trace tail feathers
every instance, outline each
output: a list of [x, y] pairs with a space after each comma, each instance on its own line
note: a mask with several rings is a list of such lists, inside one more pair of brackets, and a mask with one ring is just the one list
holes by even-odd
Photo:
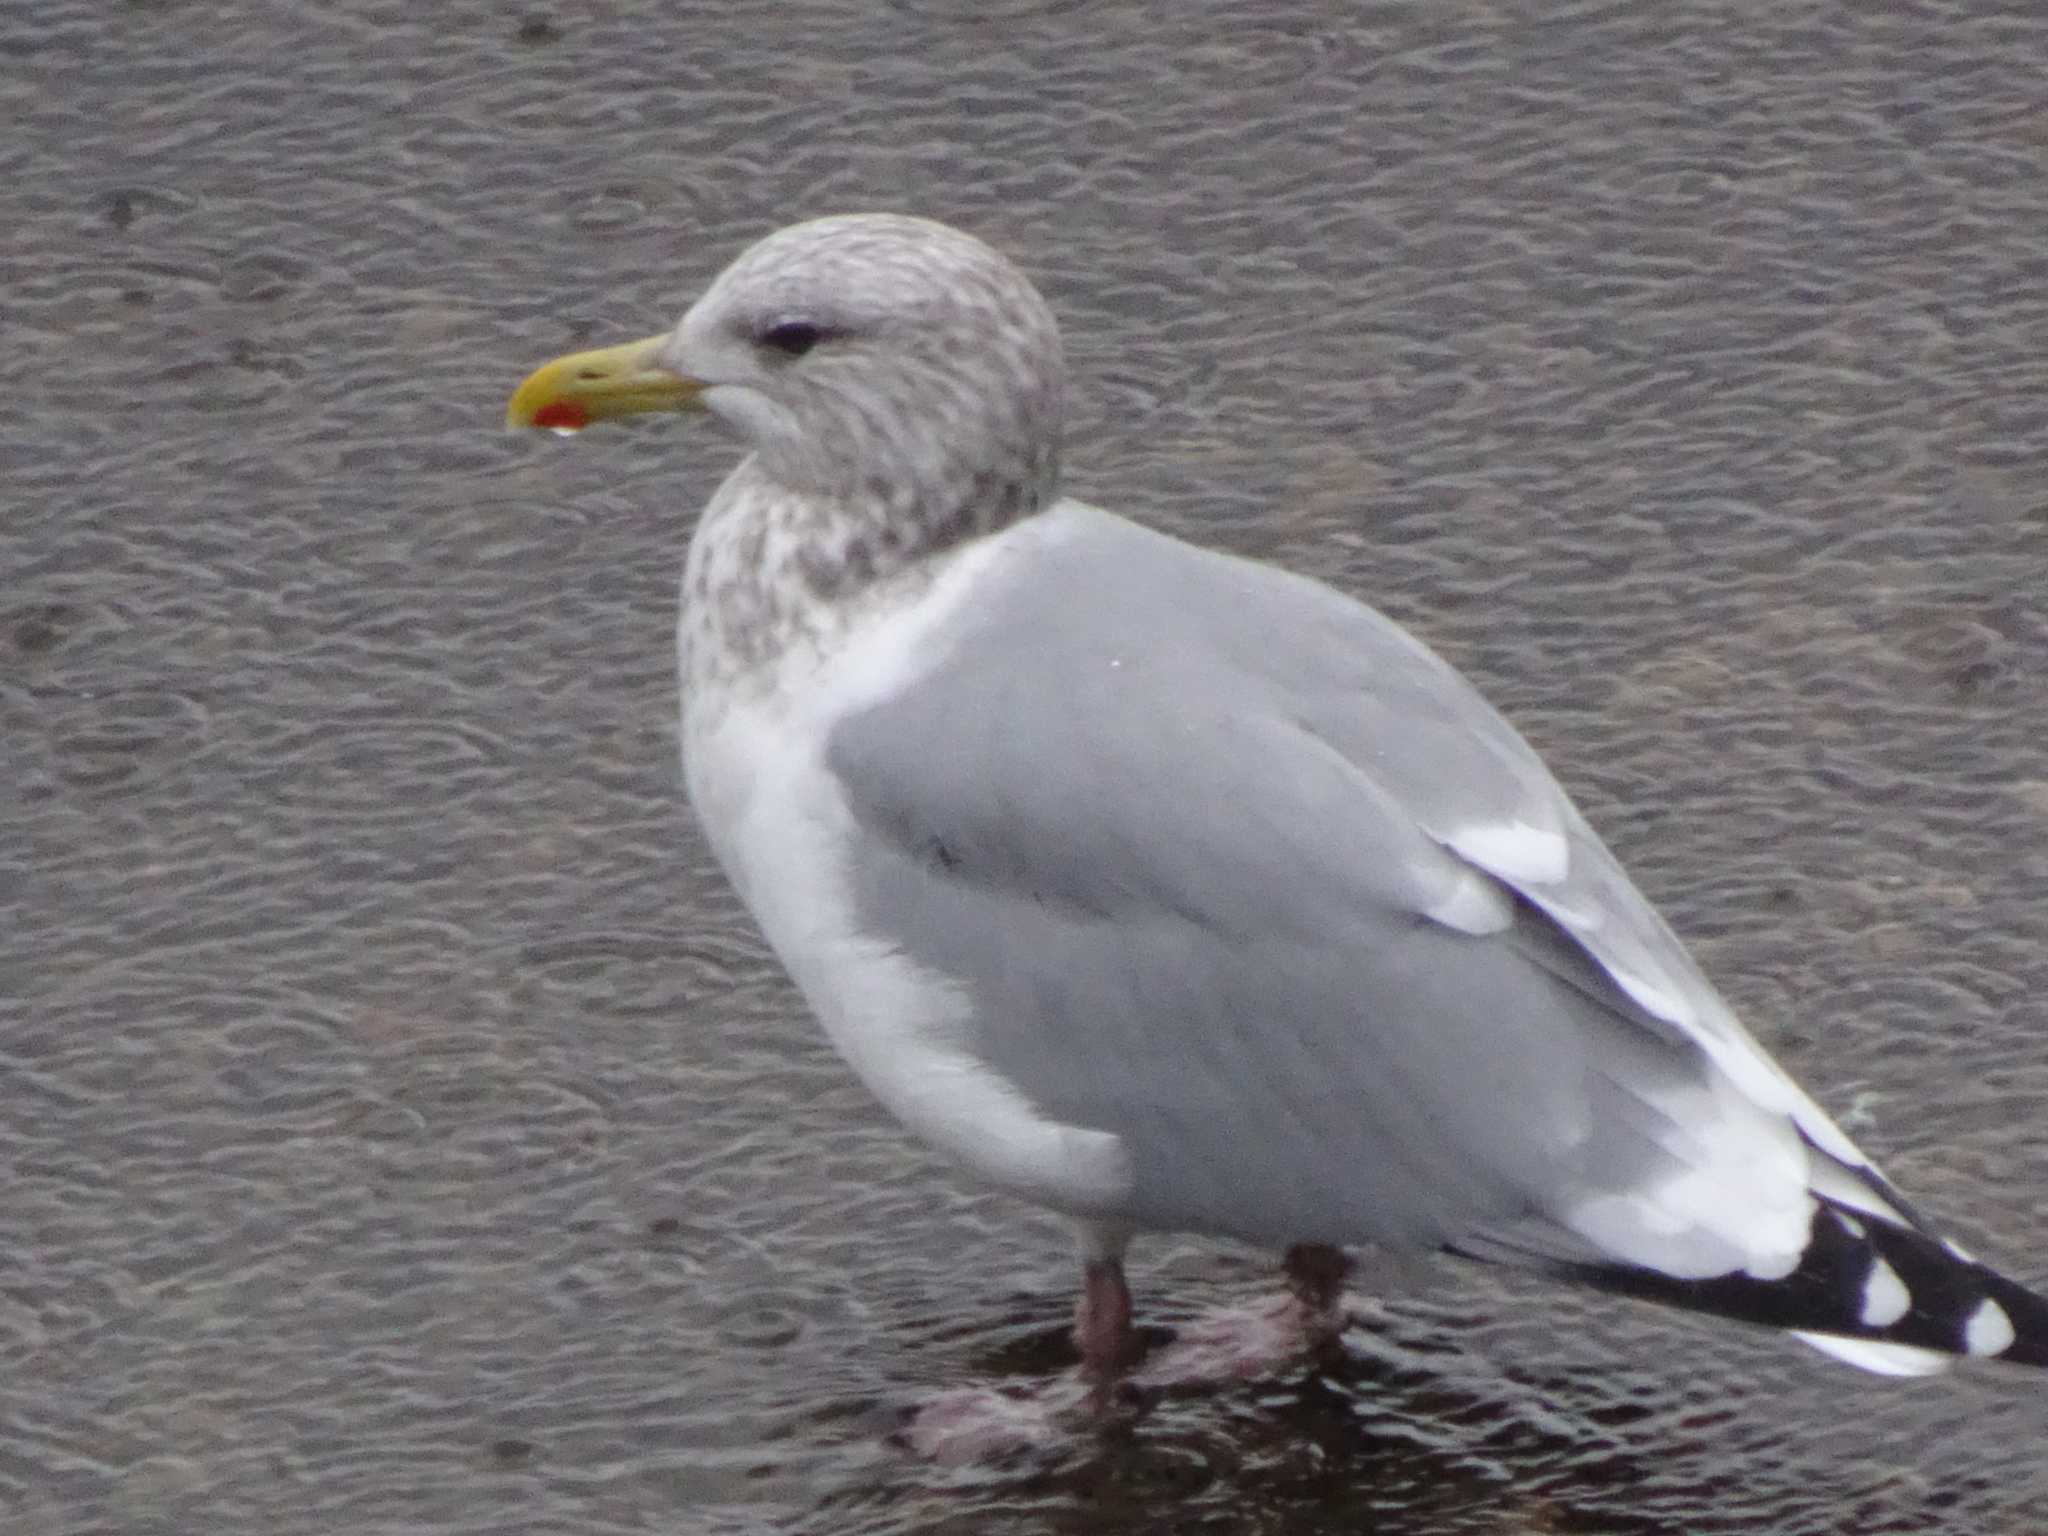
[[1808, 1342], [1862, 1367], [1902, 1374], [1926, 1368], [1895, 1349], [1830, 1348], [1837, 1339], [2048, 1367], [2048, 1300], [1969, 1258], [1952, 1245], [1922, 1232], [1823, 1197], [1813, 1221], [1808, 1245], [1792, 1274], [1766, 1281], [1739, 1272], [1700, 1279], [1678, 1279], [1647, 1269], [1571, 1262], [1561, 1267], [1575, 1278], [1599, 1288], [1794, 1332], [1829, 1336]]

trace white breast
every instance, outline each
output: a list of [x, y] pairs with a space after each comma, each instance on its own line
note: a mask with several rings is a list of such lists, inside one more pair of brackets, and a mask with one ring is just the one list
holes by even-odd
[[[846, 873], [863, 837], [824, 758], [834, 722], [910, 684], [944, 658], [938, 636], [950, 616], [1026, 542], [1060, 534], [1056, 512], [949, 553], [939, 571], [897, 595], [872, 591], [850, 610], [815, 614], [823, 641], [795, 643], [760, 671], [718, 688], [684, 692], [683, 751], [690, 799], [727, 874], [840, 1054], [881, 1102], [912, 1131], [986, 1180], [1031, 1199], [1079, 1215], [1114, 1215], [1133, 1182], [1126, 1154], [1113, 1134], [1051, 1121], [961, 1043], [969, 1000], [950, 980], [914, 963], [884, 938], [860, 931]], [[686, 644], [702, 646], [709, 636], [685, 614]]]

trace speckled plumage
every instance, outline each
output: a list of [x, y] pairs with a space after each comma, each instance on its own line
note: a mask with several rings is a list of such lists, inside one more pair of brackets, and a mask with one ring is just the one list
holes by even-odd
[[712, 499], [690, 547], [680, 628], [685, 756], [692, 797], [723, 864], [846, 1060], [904, 1123], [985, 1179], [1074, 1217], [1100, 1307], [1081, 1329], [1105, 1371], [1117, 1358], [1121, 1252], [1134, 1231], [1165, 1227], [1296, 1245], [1296, 1274], [1330, 1274], [1313, 1250], [1366, 1240], [1445, 1249], [1777, 1326], [1866, 1369], [1920, 1372], [1959, 1352], [2048, 1364], [2048, 1303], [1942, 1243], [1825, 1113], [1758, 1047], [1521, 738], [1440, 658], [1378, 614], [1324, 586], [1174, 541], [1057, 495], [1064, 368], [1052, 314], [1017, 269], [974, 239], [918, 219], [854, 215], [784, 229], [743, 254], [684, 317], [661, 356], [753, 450]]
[[[732, 264], [677, 327], [676, 347], [700, 351], [709, 340], [745, 340], [796, 317], [818, 326], [826, 338], [802, 363], [777, 370], [775, 411], [752, 410], [741, 421], [753, 451], [722, 486], [700, 520], [685, 576], [686, 673], [703, 679], [756, 669], [798, 634], [815, 640], [824, 612], [873, 583], [914, 574], [920, 560], [1049, 506], [1057, 491], [1066, 374], [1056, 321], [1035, 290], [1001, 255], [955, 230], [916, 218], [866, 215], [815, 220], [771, 234]], [[849, 335], [890, 349], [898, 366], [876, 371], [864, 358], [835, 365], [834, 344]]]

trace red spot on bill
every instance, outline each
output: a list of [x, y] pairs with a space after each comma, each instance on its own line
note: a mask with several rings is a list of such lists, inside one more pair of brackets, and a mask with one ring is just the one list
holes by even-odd
[[590, 418], [587, 409], [579, 403], [564, 400], [549, 403], [536, 412], [532, 420], [533, 427], [571, 433], [580, 430], [589, 424]]

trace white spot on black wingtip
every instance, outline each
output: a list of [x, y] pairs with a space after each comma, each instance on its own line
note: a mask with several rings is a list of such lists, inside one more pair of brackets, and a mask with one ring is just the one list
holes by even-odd
[[1862, 1221], [1837, 1209], [1834, 1213], [1836, 1221], [1843, 1231], [1859, 1241], [1868, 1239], [1868, 1230]]
[[1973, 1255], [1960, 1244], [1952, 1239], [1943, 1238], [1940, 1245], [1957, 1259], [1965, 1263], [1975, 1264], [1976, 1260]]
[[2015, 1342], [2016, 1332], [2007, 1312], [1994, 1300], [1986, 1298], [1973, 1311], [1964, 1326], [1963, 1335], [1964, 1348], [1972, 1356], [1991, 1356], [2001, 1354]]
[[1881, 1258], [1875, 1258], [1865, 1278], [1859, 1318], [1864, 1327], [1886, 1328], [1900, 1320], [1911, 1309], [1911, 1296], [1906, 1286], [1892, 1266]]

